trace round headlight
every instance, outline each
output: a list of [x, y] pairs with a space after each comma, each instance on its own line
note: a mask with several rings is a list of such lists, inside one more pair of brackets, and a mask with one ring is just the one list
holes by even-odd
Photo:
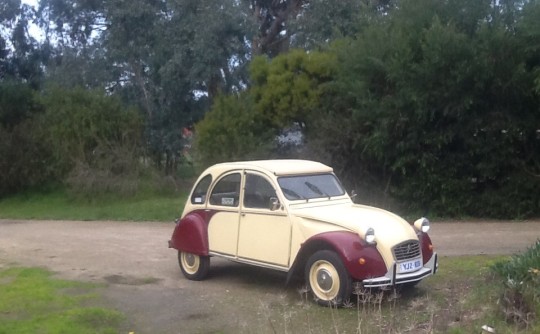
[[375, 242], [375, 233], [373, 228], [368, 228], [368, 229], [365, 234], [364, 239], [368, 244], [374, 244]]
[[430, 227], [430, 223], [428, 219], [424, 217], [422, 217], [414, 222], [414, 227], [418, 230], [424, 233], [426, 233], [429, 231]]

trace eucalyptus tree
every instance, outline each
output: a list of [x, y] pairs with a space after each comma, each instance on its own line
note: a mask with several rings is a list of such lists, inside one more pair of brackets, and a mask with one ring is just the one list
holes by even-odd
[[184, 146], [180, 130], [197, 120], [217, 94], [242, 89], [245, 85], [245, 66], [249, 59], [249, 47], [246, 37], [246, 32], [252, 23], [245, 14], [244, 3], [182, 0], [152, 1], [141, 0], [127, 1], [79, 0], [69, 2], [58, 0], [42, 0], [40, 8], [44, 29], [50, 33], [49, 41], [57, 43], [55, 63], [51, 64], [52, 74], [67, 85], [78, 83], [86, 87], [95, 87], [99, 84], [111, 94], [120, 94], [126, 103], [137, 105], [143, 111], [146, 125], [148, 152], [158, 164], [164, 163], [169, 167]]
[[325, 0], [243, 0], [248, 3], [252, 16], [258, 27], [251, 40], [252, 55], [266, 55], [270, 57], [274, 57], [289, 50], [291, 47], [307, 49], [317, 48], [327, 45], [330, 41], [340, 37], [353, 36], [361, 26], [361, 21], [368, 18], [368, 14], [374, 11], [379, 12], [385, 12], [393, 6], [394, 1], [388, 0], [365, 1], [361, 0], [343, 0], [339, 1]]
[[7, 79], [21, 80], [29, 84], [34, 88], [38, 88], [43, 74], [42, 67], [43, 62], [47, 55], [36, 40], [29, 32], [29, 26], [36, 18], [34, 9], [30, 5], [22, 4], [20, 0], [8, 0], [0, 4], [0, 80]]

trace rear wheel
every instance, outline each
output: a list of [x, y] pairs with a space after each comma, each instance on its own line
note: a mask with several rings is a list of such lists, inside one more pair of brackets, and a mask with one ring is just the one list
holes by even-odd
[[207, 276], [210, 264], [210, 260], [208, 256], [201, 256], [194, 254], [186, 252], [178, 251], [178, 259], [180, 268], [182, 272], [185, 277], [191, 280], [203, 280]]
[[350, 297], [352, 290], [352, 283], [351, 278], [342, 262], [340, 258], [334, 251], [323, 250], [315, 253], [307, 260], [305, 271], [305, 276], [306, 282], [310, 289], [317, 303], [324, 306], [335, 305], [340, 306]]

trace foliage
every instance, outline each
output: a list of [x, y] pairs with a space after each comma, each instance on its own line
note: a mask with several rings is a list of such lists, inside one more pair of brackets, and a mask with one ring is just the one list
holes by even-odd
[[34, 131], [36, 127], [33, 121], [29, 120], [19, 124], [10, 130], [0, 126], [0, 196], [11, 194], [21, 191], [30, 187], [41, 186], [54, 177], [54, 172], [48, 167], [47, 163], [51, 161], [51, 152], [38, 135]]
[[363, 26], [369, 22], [370, 13], [378, 9], [382, 10], [387, 6], [389, 1], [373, 1], [343, 0], [339, 1], [325, 0], [310, 0], [304, 6], [304, 11], [294, 20], [290, 20], [288, 27], [291, 31], [291, 46], [308, 50], [314, 49], [323, 48], [337, 39], [354, 36], [361, 30]]
[[529, 328], [535, 319], [540, 313], [540, 239], [533, 246], [527, 249], [524, 253], [513, 256], [510, 260], [497, 262], [492, 266], [492, 270], [502, 279], [505, 290], [501, 299], [501, 304], [503, 312], [507, 321]]
[[[402, 210], [453, 216], [528, 217], [540, 214], [540, 146], [539, 125], [540, 86], [539, 1], [436, 1], [426, 0], [336, 1], [320, 0], [203, 2], [188, 0], [168, 0], [164, 1], [40, 0], [38, 9], [12, 0], [0, 4], [0, 92], [1, 152], [15, 160], [0, 165], [12, 183], [2, 183], [2, 194], [70, 175], [70, 182], [79, 188], [135, 190], [140, 157], [152, 159], [150, 164], [172, 176], [186, 161], [184, 154], [191, 144], [181, 133], [203, 118], [196, 135], [199, 159], [206, 163], [231, 159], [285, 156], [275, 137], [287, 133], [291, 128], [301, 130], [302, 151], [297, 147], [287, 153], [329, 163], [349, 187], [356, 187], [362, 201], [385, 206], [399, 201]], [[122, 120], [100, 121], [98, 109], [125, 116]], [[43, 28], [43, 40], [37, 40], [28, 33], [31, 22]], [[123, 128], [113, 134], [116, 123], [141, 133], [137, 140]], [[45, 94], [43, 100], [26, 99], [31, 90]], [[21, 163], [35, 157], [26, 170], [35, 170], [37, 175], [29, 175]], [[128, 182], [119, 181], [119, 175], [127, 175]], [[142, 113], [118, 111], [135, 108]], [[26, 150], [15, 150], [14, 141]], [[112, 172], [107, 163], [122, 172]]]
[[39, 130], [39, 125], [34, 118], [41, 113], [41, 108], [35, 97], [34, 91], [26, 84], [5, 81], [0, 83], [0, 196], [17, 192], [33, 186], [39, 186], [46, 182], [53, 176], [53, 172], [47, 165], [51, 160], [51, 153], [49, 148], [43, 141], [42, 134]]
[[13, 79], [22, 80], [34, 88], [40, 85], [43, 74], [42, 66], [48, 56], [47, 49], [43, 47], [28, 33], [30, 24], [35, 18], [35, 14], [32, 7], [15, 0], [8, 0], [0, 3], [0, 80]]
[[219, 98], [213, 105], [212, 109], [196, 127], [196, 147], [201, 161], [204, 165], [221, 161], [263, 158], [279, 155], [276, 137], [285, 128], [299, 124], [303, 127], [309, 126], [307, 120], [311, 111], [318, 105], [324, 83], [330, 79], [335, 68], [335, 58], [330, 54], [315, 52], [308, 54], [298, 49], [279, 56], [270, 61], [263, 57], [256, 57], [250, 66], [251, 88], [238, 96], [234, 95]]
[[47, 133], [47, 142], [51, 147], [59, 169], [68, 172], [78, 163], [87, 164], [92, 167], [105, 168], [116, 174], [126, 173], [131, 168], [137, 168], [137, 164], [130, 164], [116, 165], [112, 162], [107, 166], [103, 166], [103, 159], [108, 159], [107, 154], [121, 148], [130, 151], [131, 160], [137, 157], [137, 151], [140, 141], [141, 129], [137, 110], [124, 108], [118, 98], [106, 96], [96, 91], [88, 91], [81, 88], [74, 88], [70, 90], [55, 88], [51, 88], [42, 96], [41, 101], [45, 110], [42, 120]]
[[[385, 203], [396, 198], [407, 211], [421, 211], [425, 214], [506, 217], [525, 217], [539, 214], [540, 202], [540, 186], [539, 95], [537, 90], [538, 66], [534, 41], [535, 25], [528, 15], [509, 3], [494, 6], [490, 1], [465, 2], [404, 1], [397, 7], [362, 12], [356, 20], [358, 34], [354, 37], [336, 41], [327, 51], [319, 52], [294, 50], [269, 60], [259, 57], [253, 60], [250, 69], [250, 86], [244, 94], [250, 103], [240, 107], [248, 112], [227, 113], [248, 133], [258, 133], [258, 121], [254, 127], [238, 119], [247, 115], [262, 120], [266, 128], [278, 133], [294, 124], [301, 126], [307, 144], [306, 155], [330, 163], [347, 183], [363, 189], [369, 202], [375, 188], [384, 189], [376, 195]], [[204, 127], [203, 137], [199, 139], [201, 154], [207, 155], [205, 143], [220, 136], [221, 155], [215, 160], [238, 159], [239, 154], [229, 154], [222, 144], [231, 138], [220, 128]], [[320, 4], [315, 2], [306, 7], [315, 11]], [[222, 107], [216, 102], [214, 110]]]
[[[27, 268], [12, 268], [0, 270], [0, 292], [2, 296], [0, 303], [0, 333], [27, 333], [31, 332], [62, 333], [113, 333], [118, 332], [123, 316], [116, 311], [95, 307], [86, 306], [94, 297], [90, 293], [95, 286], [88, 284], [58, 280], [51, 278], [51, 274], [43, 269]], [[70, 288], [79, 289], [82, 293], [76, 296], [69, 295], [65, 291]]]
[[336, 67], [335, 58], [330, 53], [313, 52], [309, 53], [299, 50], [293, 50], [288, 53], [277, 57], [269, 61], [263, 57], [258, 57], [254, 59], [250, 67], [251, 85], [249, 92], [252, 97], [254, 112], [259, 114], [275, 127], [280, 128], [290, 126], [293, 122], [302, 123], [308, 122], [310, 112], [318, 106], [322, 91], [323, 84], [332, 79]]
[[[508, 29], [504, 20], [485, 21], [485, 17], [501, 8], [492, 9], [488, 3], [470, 5], [469, 15], [462, 17], [458, 12], [463, 8], [469, 9], [465, 3], [446, 5], [429, 1], [402, 1], [400, 8], [375, 21], [352, 40], [335, 44], [340, 70], [333, 83], [329, 85], [318, 117], [320, 128], [313, 132], [315, 147], [327, 153], [338, 170], [348, 170], [366, 176], [366, 181], [385, 186], [388, 195], [397, 197], [409, 210], [442, 215], [461, 215], [511, 217], [537, 215], [540, 205], [536, 199], [530, 200], [530, 193], [539, 194], [538, 170], [540, 160], [537, 130], [539, 95], [534, 92], [534, 72], [526, 68], [522, 42]], [[322, 132], [333, 131], [334, 137], [326, 142], [316, 137]], [[355, 179], [354, 175], [345, 175], [346, 179]]]
[[290, 43], [289, 39], [291, 34], [288, 30], [290, 21], [302, 12], [302, 7], [311, 2], [307, 0], [291, 0], [277, 1], [255, 0], [243, 0], [249, 3], [249, 7], [251, 11], [251, 15], [255, 18], [258, 24], [258, 28], [252, 40], [252, 54], [259, 55], [265, 54], [271, 57], [276, 56], [281, 53], [287, 51]]
[[196, 127], [197, 135], [195, 145], [199, 160], [204, 165], [231, 160], [255, 159], [265, 157], [272, 148], [272, 139], [276, 134], [276, 130], [260, 115], [252, 111], [252, 102], [249, 96], [242, 94], [241, 95], [221, 96], [217, 98], [211, 109], [206, 115], [203, 121], [199, 122]]

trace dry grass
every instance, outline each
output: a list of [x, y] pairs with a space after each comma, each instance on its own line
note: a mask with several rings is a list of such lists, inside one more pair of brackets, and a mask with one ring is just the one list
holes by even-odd
[[442, 258], [440, 270], [437, 276], [424, 280], [415, 288], [403, 290], [364, 290], [357, 287], [351, 299], [343, 308], [316, 306], [305, 287], [300, 287], [297, 293], [287, 293], [277, 297], [273, 296], [266, 300], [259, 300], [257, 305], [259, 318], [255, 327], [249, 319], [240, 328], [239, 333], [312, 333], [358, 334], [437, 333], [482, 333], [482, 326], [487, 325], [496, 329], [496, 333], [540, 333], [540, 327], [536, 324], [532, 324], [525, 330], [505, 321], [505, 317], [498, 304], [502, 291], [501, 287], [489, 269], [490, 265], [502, 258], [489, 256], [469, 256], [463, 257]]

